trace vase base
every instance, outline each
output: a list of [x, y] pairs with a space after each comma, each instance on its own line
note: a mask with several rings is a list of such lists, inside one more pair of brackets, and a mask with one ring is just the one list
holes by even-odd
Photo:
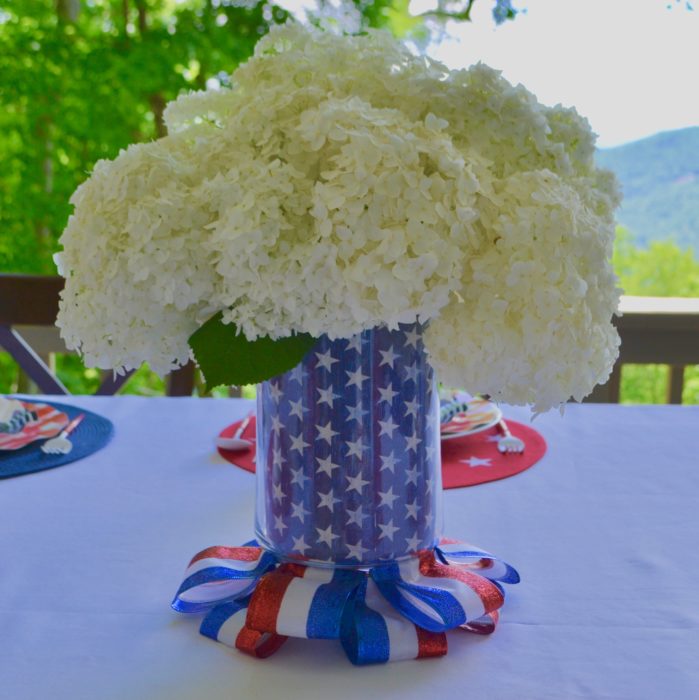
[[292, 553], [282, 552], [266, 539], [258, 532], [255, 541], [258, 546], [275, 556], [280, 563], [299, 564], [306, 567], [325, 569], [339, 569], [363, 571], [368, 571], [385, 566], [390, 566], [398, 562], [408, 561], [419, 555], [420, 551], [427, 549], [432, 550], [439, 545], [440, 540], [438, 539], [430, 543], [425, 543], [424, 547], [419, 550], [402, 553], [398, 555], [380, 559], [359, 561], [355, 559], [336, 560], [318, 559], [308, 556], [296, 555]]
[[254, 541], [240, 547], [211, 547], [197, 554], [190, 564], [172, 605], [175, 610], [186, 613], [206, 613], [199, 630], [202, 634], [260, 659], [271, 655], [289, 638], [339, 639], [351, 662], [358, 665], [445, 655], [447, 651], [446, 631], [456, 628], [479, 634], [488, 634], [494, 631], [504, 599], [503, 584], [519, 583], [519, 575], [511, 566], [478, 548], [451, 540], [441, 540], [437, 546], [399, 561], [383, 562], [377, 567], [349, 568], [312, 566], [305, 562], [286, 562]]

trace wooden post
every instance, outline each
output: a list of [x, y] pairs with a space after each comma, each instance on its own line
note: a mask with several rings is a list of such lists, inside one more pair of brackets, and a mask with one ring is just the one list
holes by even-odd
[[667, 397], [666, 402], [670, 404], [681, 404], [682, 400], [684, 384], [684, 371], [685, 367], [682, 365], [671, 365], [670, 367], [668, 384], [667, 389]]
[[167, 394], [170, 396], [191, 396], [194, 386], [194, 379], [195, 365], [191, 360], [188, 364], [172, 372], [167, 378]]

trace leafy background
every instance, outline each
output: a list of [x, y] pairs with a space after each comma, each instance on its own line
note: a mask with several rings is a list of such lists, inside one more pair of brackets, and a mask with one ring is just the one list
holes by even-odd
[[[183, 91], [227, 83], [229, 73], [252, 53], [255, 43], [273, 24], [288, 21], [290, 13], [271, 2], [243, 0], [17, 0], [0, 3], [0, 229], [0, 272], [55, 274], [52, 258], [70, 210], [69, 197], [99, 158], [113, 158], [129, 143], [157, 138], [164, 133], [162, 114], [165, 104]], [[699, 296], [699, 264], [688, 245], [696, 245], [699, 228], [699, 128], [666, 134], [598, 153], [600, 162], [618, 172], [627, 193], [614, 260], [626, 293], [663, 296]], [[382, 27], [423, 44], [444, 19], [468, 21], [474, 0], [439, 2], [437, 11], [416, 19], [408, 13], [408, 0], [353, 0], [345, 3], [363, 27]], [[663, 402], [667, 368], [651, 366], [625, 366], [622, 379], [622, 399], [628, 402]], [[97, 389], [99, 372], [84, 368], [77, 356], [52, 356], [56, 372], [73, 393], [89, 393]], [[125, 392], [150, 395], [163, 394], [164, 382], [144, 367], [128, 382]], [[8, 356], [0, 352], [0, 392], [31, 389]], [[686, 375], [684, 402], [699, 403], [699, 368], [689, 368]], [[490, 3], [498, 22], [515, 19], [509, 0], [479, 0]]]

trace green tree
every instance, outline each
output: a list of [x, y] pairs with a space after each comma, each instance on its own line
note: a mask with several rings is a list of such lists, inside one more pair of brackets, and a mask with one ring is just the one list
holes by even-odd
[[631, 233], [626, 228], [618, 227], [613, 261], [615, 269], [620, 278], [620, 283], [626, 294], [641, 296], [662, 296], [699, 297], [699, 264], [691, 248], [682, 249], [671, 240], [660, 240], [651, 242], [648, 248], [638, 247]]
[[162, 116], [165, 104], [183, 90], [203, 88], [211, 76], [221, 80], [252, 53], [255, 43], [274, 22], [286, 22], [289, 13], [268, 1], [244, 6], [212, 1], [136, 0], [13, 0], [0, 12], [0, 74], [2, 78], [2, 109], [0, 113], [0, 150], [4, 166], [0, 174], [0, 271], [54, 273], [51, 257], [70, 210], [69, 197], [99, 158], [111, 158], [130, 143], [164, 135]]

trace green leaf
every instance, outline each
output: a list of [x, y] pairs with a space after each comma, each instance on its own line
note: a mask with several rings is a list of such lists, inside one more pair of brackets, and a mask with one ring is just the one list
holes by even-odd
[[234, 324], [223, 324], [220, 312], [204, 323], [190, 338], [189, 343], [206, 381], [207, 391], [222, 384], [229, 385], [254, 384], [278, 375], [295, 367], [318, 341], [308, 334], [300, 334], [275, 340], [265, 337], [252, 341], [247, 340]]

